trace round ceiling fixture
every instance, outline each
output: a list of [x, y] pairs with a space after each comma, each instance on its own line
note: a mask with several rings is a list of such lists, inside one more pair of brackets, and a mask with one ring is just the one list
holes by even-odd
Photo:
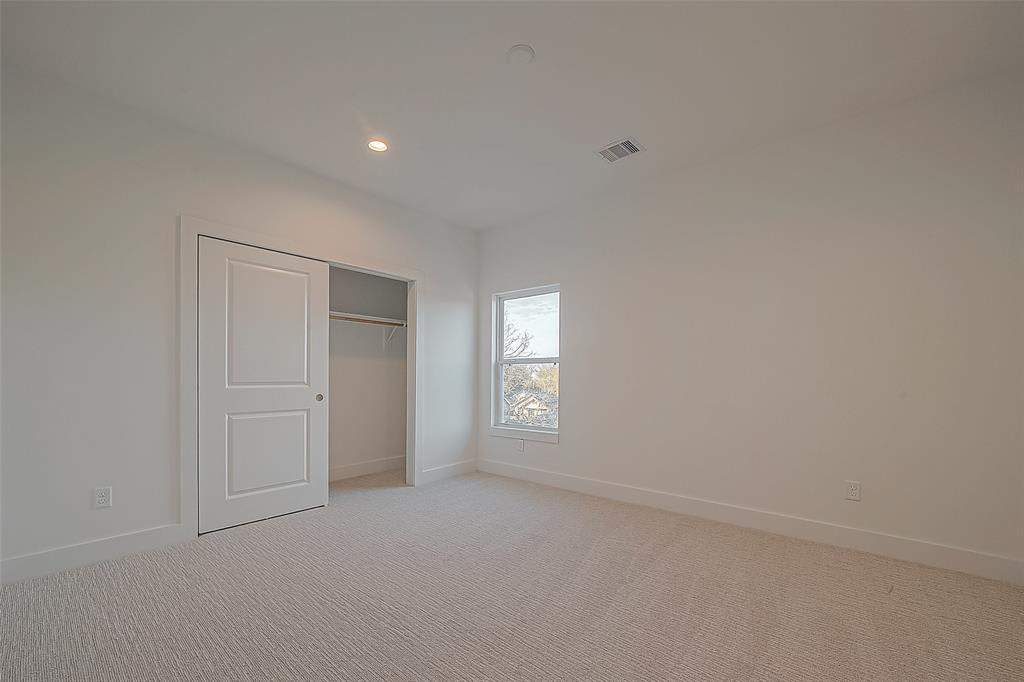
[[386, 152], [388, 149], [388, 144], [382, 140], [378, 139], [372, 139], [368, 141], [367, 145], [370, 150], [376, 152]]
[[507, 60], [509, 64], [518, 65], [523, 65], [531, 63], [535, 57], [535, 50], [529, 44], [517, 44], [508, 49], [507, 54]]

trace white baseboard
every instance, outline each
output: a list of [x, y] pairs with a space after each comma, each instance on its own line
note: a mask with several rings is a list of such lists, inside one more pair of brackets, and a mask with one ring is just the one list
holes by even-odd
[[808, 540], [850, 548], [899, 559], [972, 574], [1001, 581], [1024, 585], [1024, 559], [1016, 558], [827, 522], [682, 495], [491, 460], [479, 460], [476, 467], [483, 472], [534, 482], [573, 491], [656, 508]]
[[473, 472], [477, 470], [477, 460], [470, 459], [457, 462], [423, 469], [420, 474], [417, 480], [417, 484], [426, 484], [452, 477]]
[[338, 466], [330, 468], [330, 482], [397, 469], [403, 469], [406, 464], [406, 455], [401, 455], [393, 457], [382, 458]]
[[119, 557], [124, 555], [186, 541], [194, 538], [189, 529], [180, 524], [170, 524], [74, 544], [8, 558], [2, 561], [2, 577], [5, 584]]

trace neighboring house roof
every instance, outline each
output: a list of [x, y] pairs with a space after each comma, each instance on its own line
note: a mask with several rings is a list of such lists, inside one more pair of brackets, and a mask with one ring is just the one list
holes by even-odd
[[511, 404], [512, 409], [539, 409], [548, 410], [549, 408], [548, 404], [536, 395], [527, 394], [522, 396]]

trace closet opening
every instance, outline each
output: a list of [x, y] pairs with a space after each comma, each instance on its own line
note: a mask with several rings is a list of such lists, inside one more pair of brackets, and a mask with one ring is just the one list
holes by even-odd
[[408, 334], [409, 282], [358, 271], [332, 264], [330, 268], [329, 306], [329, 477], [331, 483], [371, 475], [365, 482], [375, 487], [413, 484], [407, 477], [407, 411], [409, 383], [408, 362]]
[[323, 253], [328, 249], [189, 216], [179, 217], [179, 366], [180, 522], [173, 530], [184, 538], [330, 504], [330, 483], [368, 474], [383, 476], [395, 487], [420, 483], [418, 460], [420, 447], [418, 271], [410, 270], [371, 271], [346, 262], [347, 253]]

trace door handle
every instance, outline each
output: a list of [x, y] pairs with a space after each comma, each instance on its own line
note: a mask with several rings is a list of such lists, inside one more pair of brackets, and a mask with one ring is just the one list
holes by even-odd
[[315, 399], [318, 403], [319, 402], [323, 401], [324, 397], [323, 394], [319, 393], [317, 395], [316, 393]]

